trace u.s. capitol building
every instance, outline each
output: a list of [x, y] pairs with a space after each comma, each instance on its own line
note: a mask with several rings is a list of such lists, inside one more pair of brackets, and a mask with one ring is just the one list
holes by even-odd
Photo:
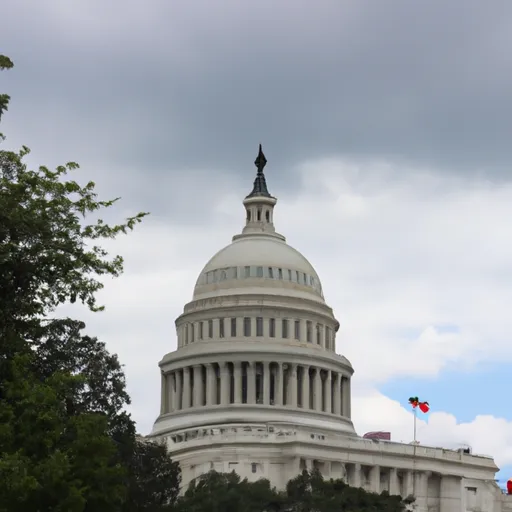
[[492, 458], [441, 448], [363, 439], [356, 434], [351, 418], [351, 380], [354, 370], [347, 358], [336, 353], [336, 333], [340, 325], [324, 299], [319, 275], [305, 257], [286, 243], [285, 237], [274, 229], [274, 207], [277, 201], [268, 191], [263, 171], [266, 161], [261, 149], [256, 164], [258, 169], [252, 192], [245, 198], [246, 222], [241, 234], [235, 235], [231, 243], [211, 258], [199, 275], [192, 299], [177, 320], [177, 350], [166, 355], [159, 364], [161, 371], [161, 410], [150, 437], [165, 441], [173, 459], [180, 462], [183, 486], [212, 469], [221, 472], [235, 471], [250, 480], [266, 478], [279, 489], [304, 469], [318, 468], [326, 478], [342, 478], [350, 484], [371, 491], [416, 496], [415, 509], [419, 512], [504, 512], [512, 509], [507, 496], [502, 495], [494, 479], [497, 468]]

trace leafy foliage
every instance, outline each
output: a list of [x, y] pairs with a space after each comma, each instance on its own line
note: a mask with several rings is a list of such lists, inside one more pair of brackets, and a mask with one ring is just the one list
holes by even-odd
[[252, 483], [242, 479], [234, 473], [228, 474], [221, 474], [213, 471], [192, 482], [176, 509], [180, 512], [225, 512], [375, 512], [404, 512], [405, 504], [399, 496], [390, 496], [386, 491], [379, 495], [367, 492], [360, 488], [350, 487], [341, 480], [324, 480], [318, 471], [305, 472], [288, 482], [285, 493], [274, 490], [268, 481], [263, 479]]
[[[179, 467], [170, 460], [164, 447], [147, 444], [137, 439], [134, 423], [124, 409], [129, 402], [123, 370], [116, 356], [107, 351], [104, 343], [82, 333], [85, 326], [82, 322], [68, 318], [50, 318], [60, 304], [81, 302], [94, 312], [103, 310], [96, 302], [96, 294], [103, 286], [100, 279], [106, 276], [117, 277], [123, 272], [123, 261], [120, 256], [110, 257], [97, 241], [114, 237], [134, 228], [146, 214], [141, 212], [120, 224], [111, 226], [100, 219], [88, 225], [85, 221], [92, 213], [97, 214], [114, 205], [117, 200], [98, 200], [93, 181], [82, 186], [66, 177], [79, 168], [77, 164], [69, 163], [52, 171], [43, 166], [35, 171], [28, 169], [24, 159], [30, 151], [24, 146], [19, 152], [0, 150], [0, 512], [24, 510], [75, 512], [156, 511], [166, 509], [176, 498], [179, 488]], [[7, 111], [9, 96], [3, 93], [0, 97], [0, 116]], [[14, 65], [6, 56], [0, 56], [0, 69], [9, 69]]]
[[242, 480], [235, 472], [229, 473], [219, 473], [212, 471], [193, 481], [183, 497], [178, 503], [177, 512], [247, 512], [278, 511], [283, 510], [284, 497], [271, 487], [267, 479], [252, 483], [246, 479]]

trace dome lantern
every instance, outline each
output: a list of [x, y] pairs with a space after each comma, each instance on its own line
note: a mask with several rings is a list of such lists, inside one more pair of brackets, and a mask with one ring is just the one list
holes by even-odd
[[284, 241], [286, 239], [281, 235], [276, 233], [273, 222], [273, 209], [278, 200], [270, 194], [267, 187], [265, 176], [263, 170], [267, 162], [260, 143], [258, 156], [254, 162], [257, 168], [257, 173], [255, 178], [252, 192], [244, 199], [243, 203], [246, 210], [246, 224], [241, 235], [236, 235], [233, 240], [249, 235], [260, 234], [268, 235], [276, 237]]

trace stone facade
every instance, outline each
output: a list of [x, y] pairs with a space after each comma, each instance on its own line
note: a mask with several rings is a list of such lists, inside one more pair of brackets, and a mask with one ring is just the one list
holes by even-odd
[[338, 322], [324, 299], [320, 279], [309, 261], [286, 243], [285, 237], [275, 232], [273, 218], [276, 199], [268, 194], [262, 171], [259, 167], [254, 190], [245, 200], [246, 224], [241, 234], [209, 261], [198, 278], [192, 299], [176, 322], [179, 347], [159, 363], [162, 377], [160, 414], [149, 437], [166, 443], [173, 458], [181, 463], [184, 486], [209, 470], [234, 471], [251, 480], [267, 478], [279, 489], [304, 469], [318, 468], [326, 478], [342, 478], [350, 484], [375, 492], [386, 490], [393, 494], [416, 497], [414, 509], [420, 512], [512, 512], [509, 497], [502, 495], [494, 479], [497, 468], [492, 458], [439, 448], [362, 439], [355, 432], [351, 418], [351, 381], [353, 369], [349, 361], [335, 351]]

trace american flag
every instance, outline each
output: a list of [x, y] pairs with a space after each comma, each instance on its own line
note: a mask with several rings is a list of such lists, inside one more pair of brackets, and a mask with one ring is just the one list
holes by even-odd
[[390, 441], [391, 439], [391, 434], [390, 432], [378, 431], [374, 431], [372, 432], [368, 432], [362, 436], [364, 437], [362, 438], [369, 439], [374, 439]]

